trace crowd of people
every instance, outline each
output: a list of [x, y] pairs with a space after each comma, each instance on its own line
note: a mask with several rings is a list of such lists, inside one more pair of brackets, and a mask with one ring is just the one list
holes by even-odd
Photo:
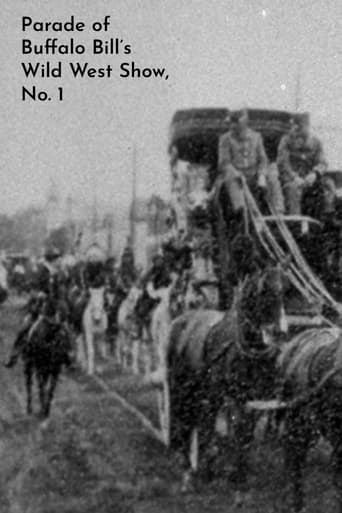
[[142, 292], [136, 311], [137, 318], [147, 318], [159, 300], [153, 299], [154, 291], [170, 285], [172, 272], [176, 272], [191, 267], [190, 248], [185, 245], [179, 247], [169, 241], [165, 246], [163, 251], [153, 257], [150, 267], [144, 272], [135, 265], [133, 251], [129, 244], [125, 247], [119, 263], [113, 256], [108, 258], [96, 242], [89, 247], [82, 259], [78, 259], [72, 255], [63, 255], [54, 247], [47, 248], [43, 257], [37, 264], [34, 269], [23, 269], [22, 280], [27, 279], [26, 273], [30, 274], [26, 316], [14, 342], [5, 366], [10, 368], [15, 365], [27, 341], [31, 337], [37, 321], [41, 316], [47, 317], [69, 329], [75, 326], [80, 326], [82, 314], [88, 302], [90, 289], [104, 289], [106, 298], [112, 296], [111, 304], [107, 301], [108, 316], [111, 320], [109, 327], [115, 335], [118, 308], [133, 286], [138, 287]]

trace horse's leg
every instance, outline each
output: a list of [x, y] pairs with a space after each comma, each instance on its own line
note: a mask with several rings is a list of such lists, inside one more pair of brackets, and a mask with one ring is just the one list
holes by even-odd
[[125, 367], [125, 342], [126, 332], [123, 328], [120, 333], [119, 342], [119, 358], [120, 364], [124, 369]]
[[338, 509], [339, 513], [342, 513], [342, 444], [341, 442], [336, 446], [334, 448], [332, 461], [333, 465], [334, 478], [333, 479], [336, 493], [336, 497], [338, 505]]
[[124, 332], [123, 343], [123, 351], [122, 349], [123, 355], [123, 368], [128, 370], [129, 366], [130, 355], [131, 345], [131, 335], [129, 330]]
[[29, 362], [25, 363], [25, 375], [27, 399], [27, 414], [30, 415], [32, 414], [32, 377], [33, 371], [32, 366]]
[[37, 373], [37, 379], [39, 392], [40, 410], [40, 416], [43, 417], [45, 416], [46, 398], [46, 386], [48, 378], [43, 372], [39, 371]]
[[94, 374], [95, 364], [95, 360], [94, 339], [94, 335], [92, 330], [92, 326], [85, 326], [85, 333], [84, 333], [87, 352], [87, 371], [89, 375], [93, 375]]
[[289, 479], [293, 494], [292, 498], [294, 511], [298, 513], [303, 509], [304, 502], [303, 479], [302, 475], [306, 457], [312, 435], [312, 429], [308, 421], [308, 411], [305, 415], [298, 411], [292, 411], [286, 419], [284, 438], [285, 465], [286, 473]]
[[50, 377], [50, 380], [46, 398], [44, 413], [44, 417], [46, 418], [49, 416], [50, 412], [51, 405], [54, 395], [58, 380], [60, 369], [57, 370], [59, 371], [55, 371]]
[[235, 469], [230, 478], [237, 483], [243, 483], [247, 480], [248, 464], [248, 455], [250, 446], [254, 435], [255, 421], [253, 413], [247, 413], [242, 406], [238, 408], [238, 412], [236, 426], [236, 438], [237, 456], [235, 465]]
[[79, 333], [76, 337], [77, 358], [78, 363], [82, 369], [85, 369], [85, 363], [86, 357], [84, 348], [84, 344], [83, 335]]
[[156, 370], [160, 370], [161, 369], [163, 364], [162, 349], [160, 333], [161, 328], [161, 324], [157, 318], [157, 321], [154, 326], [153, 333], [152, 335], [154, 343], [156, 358]]
[[166, 358], [167, 350], [167, 346], [169, 334], [169, 330], [171, 322], [171, 318], [165, 318], [162, 323], [160, 323], [159, 337], [159, 341], [161, 365], [162, 372], [164, 373], [166, 372], [167, 362], [167, 356]]
[[126, 343], [127, 345], [126, 338], [127, 336], [126, 329], [124, 329], [121, 331], [120, 342], [120, 352], [121, 364], [124, 369], [126, 368]]
[[151, 366], [150, 344], [148, 328], [143, 321], [142, 327], [141, 334], [141, 344], [140, 348], [143, 367], [143, 372], [146, 376], [147, 375], [151, 372], [152, 364]]
[[139, 359], [139, 341], [137, 337], [135, 335], [132, 341], [132, 370], [133, 374], [139, 374], [138, 357]]
[[201, 411], [198, 423], [200, 427], [198, 432], [199, 440], [199, 455], [203, 464], [202, 467], [202, 474], [207, 482], [213, 478], [214, 472], [214, 465], [217, 455], [215, 448], [212, 442], [215, 440], [215, 432], [217, 415], [220, 409], [220, 405], [219, 401], [211, 400]]
[[119, 327], [117, 334], [116, 333], [115, 346], [115, 354], [116, 360], [119, 365], [121, 365], [121, 340], [120, 342], [121, 335], [121, 331]]
[[152, 316], [150, 329], [151, 339], [151, 343], [152, 365], [153, 370], [159, 370], [160, 366], [161, 356], [159, 344], [159, 322], [158, 311], [157, 309], [153, 312]]
[[[182, 416], [179, 420], [179, 426], [178, 441], [185, 467], [182, 483], [182, 491], [187, 492], [194, 487], [199, 476], [202, 476], [207, 481], [211, 481], [213, 474], [213, 465], [215, 456], [210, 450], [214, 433], [215, 421], [215, 414], [212, 408], [204, 408], [197, 417], [194, 410], [191, 420], [184, 416], [182, 422]], [[197, 413], [201, 406], [197, 403]]]
[[102, 325], [100, 347], [101, 355], [104, 360], [106, 360], [108, 356], [107, 345], [107, 335], [108, 321], [106, 316], [104, 316], [102, 321]]

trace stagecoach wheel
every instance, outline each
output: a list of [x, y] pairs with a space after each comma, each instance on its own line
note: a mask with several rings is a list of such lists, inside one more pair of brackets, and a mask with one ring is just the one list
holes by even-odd
[[199, 444], [198, 429], [194, 428], [191, 433], [190, 444], [190, 453], [189, 455], [190, 463], [192, 471], [198, 471], [199, 463]]
[[158, 406], [160, 426], [163, 442], [168, 448], [170, 444], [170, 432], [171, 418], [170, 395], [170, 391], [169, 384], [167, 378], [163, 378], [162, 386], [158, 389]]

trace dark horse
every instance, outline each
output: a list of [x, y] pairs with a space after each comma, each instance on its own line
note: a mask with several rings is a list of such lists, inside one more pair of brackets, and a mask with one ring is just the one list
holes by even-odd
[[308, 449], [316, 442], [319, 434], [325, 437], [331, 444], [333, 451], [332, 459], [334, 475], [334, 483], [336, 488], [339, 511], [342, 512], [342, 334], [337, 328], [325, 329], [305, 330], [284, 346], [278, 359], [278, 372], [282, 380], [281, 390], [283, 399], [287, 402], [288, 407], [285, 413], [284, 437], [285, 459], [285, 465], [293, 490], [294, 508], [297, 513], [303, 509], [303, 470]]
[[[245, 401], [270, 398], [274, 394], [276, 349], [266, 334], [270, 328], [277, 330], [282, 329], [283, 303], [282, 271], [280, 266], [270, 265], [262, 270], [256, 270], [237, 287], [232, 307], [225, 313], [212, 310], [204, 310], [186, 313], [175, 320], [171, 328], [167, 358], [168, 372], [167, 376], [170, 395], [170, 446], [180, 450], [188, 462], [190, 446], [199, 455], [203, 454], [213, 436], [218, 413], [227, 400], [234, 401], [239, 413], [239, 425], [236, 431], [237, 461], [234, 477], [241, 481], [245, 480], [247, 467], [246, 458], [246, 449], [252, 440], [254, 429], [254, 418], [244, 409]], [[198, 462], [192, 461], [190, 472], [185, 473], [186, 480], [197, 468]]]
[[32, 388], [33, 376], [36, 376], [39, 391], [40, 409], [40, 416], [45, 419], [49, 416], [51, 404], [59, 377], [63, 366], [70, 366], [70, 355], [71, 347], [69, 334], [65, 326], [60, 320], [56, 318], [56, 304], [52, 301], [47, 301], [44, 307], [43, 312], [34, 323], [27, 335], [27, 340], [22, 352], [26, 382], [27, 400], [27, 413], [32, 414]]

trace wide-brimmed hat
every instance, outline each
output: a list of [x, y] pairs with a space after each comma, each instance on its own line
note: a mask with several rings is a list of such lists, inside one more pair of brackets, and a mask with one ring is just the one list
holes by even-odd
[[88, 249], [86, 253], [86, 259], [89, 261], [100, 261], [100, 262], [105, 260], [105, 256], [103, 251], [99, 245], [95, 243], [88, 248]]
[[297, 114], [294, 116], [293, 117], [291, 121], [294, 126], [300, 128], [309, 124], [310, 122], [310, 115], [308, 112], [304, 112], [304, 113]]
[[230, 112], [227, 117], [227, 121], [228, 121], [231, 123], [236, 123], [240, 121], [240, 119], [245, 118], [248, 120], [248, 113], [247, 109], [243, 108], [235, 111]]
[[57, 259], [62, 256], [62, 254], [60, 250], [58, 248], [54, 247], [49, 247], [45, 249], [45, 251], [44, 256], [46, 260], [51, 261], [53, 261]]

